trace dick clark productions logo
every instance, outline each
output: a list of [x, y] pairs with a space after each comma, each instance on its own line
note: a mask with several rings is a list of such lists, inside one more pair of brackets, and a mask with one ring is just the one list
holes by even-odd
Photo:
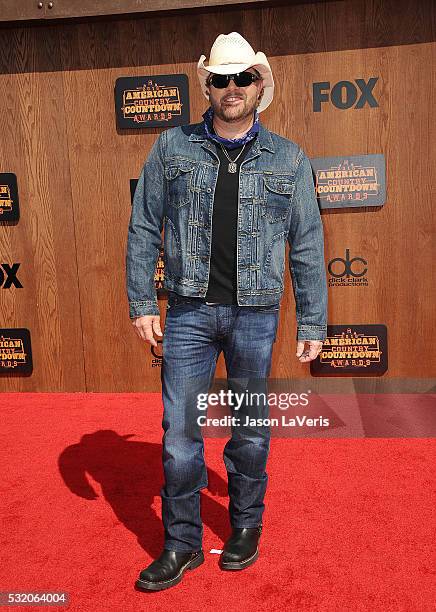
[[350, 257], [350, 249], [345, 249], [345, 257], [336, 257], [331, 259], [328, 263], [327, 268], [330, 276], [328, 280], [329, 284], [329, 287], [348, 286], [368, 286], [368, 280], [366, 276], [367, 270], [367, 260], [359, 256]]

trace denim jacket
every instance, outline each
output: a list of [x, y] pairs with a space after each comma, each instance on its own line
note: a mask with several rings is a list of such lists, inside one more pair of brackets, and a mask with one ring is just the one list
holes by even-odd
[[[237, 299], [240, 306], [272, 305], [280, 302], [284, 290], [285, 248], [289, 242], [289, 267], [296, 306], [297, 340], [325, 340], [327, 330], [327, 286], [325, 269], [323, 228], [315, 192], [310, 162], [304, 151], [294, 142], [270, 131], [259, 122], [259, 133], [247, 155], [240, 165], [237, 238]], [[154, 276], [161, 243], [161, 234], [164, 229], [164, 287], [185, 296], [205, 297], [208, 286], [211, 246], [213, 205], [219, 162], [214, 145], [206, 136], [203, 122], [167, 129], [158, 136], [142, 169], [135, 192], [128, 231], [126, 262], [127, 293], [131, 318], [149, 314], [159, 315]]]

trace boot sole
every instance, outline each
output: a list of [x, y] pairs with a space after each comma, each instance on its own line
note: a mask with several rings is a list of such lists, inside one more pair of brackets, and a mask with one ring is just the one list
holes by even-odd
[[224, 570], [241, 570], [246, 568], [253, 564], [257, 559], [259, 555], [259, 549], [257, 546], [255, 553], [250, 557], [240, 562], [223, 562], [220, 557], [219, 563], [219, 567]]
[[189, 569], [190, 570], [194, 569], [200, 566], [204, 561], [204, 554], [202, 551], [197, 557], [192, 560], [182, 567], [179, 573], [173, 578], [169, 580], [157, 582], [151, 582], [137, 579], [135, 586], [142, 590], [160, 591], [171, 587], [176, 585], [182, 580], [184, 572]]

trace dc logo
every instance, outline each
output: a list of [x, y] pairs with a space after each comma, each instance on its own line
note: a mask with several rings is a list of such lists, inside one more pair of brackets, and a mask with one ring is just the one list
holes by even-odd
[[155, 358], [160, 359], [162, 358], [162, 340], [157, 339], [158, 346], [156, 347], [150, 344], [151, 352]]
[[[331, 276], [335, 278], [340, 278], [354, 276], [352, 277], [358, 278], [364, 276], [367, 271], [367, 261], [360, 257], [355, 257], [350, 260], [350, 253], [349, 249], [346, 249], [345, 259], [340, 257], [335, 258], [329, 261], [328, 266], [328, 270]], [[365, 267], [361, 268], [363, 264]]]

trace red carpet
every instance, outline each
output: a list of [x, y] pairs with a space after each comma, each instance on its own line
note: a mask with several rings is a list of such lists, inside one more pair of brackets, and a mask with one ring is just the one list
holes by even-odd
[[[259, 562], [242, 572], [223, 572], [217, 567], [218, 555], [210, 554], [210, 548], [220, 548], [229, 531], [227, 512], [226, 476], [221, 454], [225, 439], [206, 439], [206, 457], [209, 469], [209, 489], [202, 497], [202, 512], [205, 525], [205, 564], [188, 574], [178, 586], [156, 594], [134, 591], [135, 577], [160, 551], [164, 539], [160, 520], [161, 452], [161, 394], [2, 394], [1, 398], [3, 436], [1, 445], [3, 526], [0, 591], [23, 591], [64, 590], [71, 594], [70, 610], [132, 612], [137, 610], [195, 612], [202, 610], [274, 611], [301, 610], [338, 611], [429, 611], [435, 609], [434, 504], [435, 440], [425, 439], [273, 439], [268, 467], [269, 481]], [[34, 610], [66, 609], [40, 606]]]

